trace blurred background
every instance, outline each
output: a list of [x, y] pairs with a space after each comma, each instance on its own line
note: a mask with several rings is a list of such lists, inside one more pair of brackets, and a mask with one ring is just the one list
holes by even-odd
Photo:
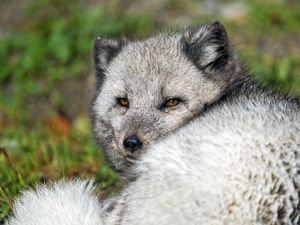
[[0, 225], [11, 210], [13, 196], [17, 195], [21, 189], [32, 186], [38, 182], [47, 182], [63, 177], [79, 176], [85, 178], [94, 178], [104, 195], [111, 195], [118, 191], [121, 185], [118, 176], [105, 162], [92, 137], [89, 116], [89, 106], [94, 84], [93, 67], [91, 50], [93, 41], [97, 36], [119, 37], [125, 35], [132, 38], [142, 38], [161, 31], [172, 30], [189, 25], [197, 25], [218, 20], [225, 24], [232, 42], [241, 58], [248, 63], [252, 76], [265, 84], [289, 92], [294, 95], [300, 95], [300, 4], [298, 0], [251, 0], [245, 1], [223, 0], [156, 0], [152, 1], [122, 0], [0, 0]]

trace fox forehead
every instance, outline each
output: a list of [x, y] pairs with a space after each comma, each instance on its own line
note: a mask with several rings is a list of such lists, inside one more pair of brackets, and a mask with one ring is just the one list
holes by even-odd
[[178, 63], [187, 65], [188, 59], [183, 55], [180, 39], [175, 36], [157, 36], [143, 41], [131, 42], [124, 46], [119, 53], [111, 63], [110, 68], [119, 68], [132, 73], [137, 73], [136, 76], [142, 76], [146, 71], [147, 73], [151, 72], [160, 74], [164, 72], [167, 74], [177, 70], [183, 68], [182, 65], [178, 65]]
[[172, 38], [159, 37], [148, 39], [142, 42], [133, 42], [124, 47], [120, 53], [115, 57], [109, 65], [106, 72], [107, 81], [111, 83], [110, 86], [117, 83], [122, 84], [120, 88], [130, 91], [131, 88], [145, 90], [150, 90], [157, 89], [154, 91], [158, 92], [172, 90], [176, 90], [178, 86], [182, 89], [187, 84], [195, 84], [195, 80], [199, 84], [199, 80], [201, 77], [201, 71], [193, 65], [181, 50], [180, 41], [176, 36]]

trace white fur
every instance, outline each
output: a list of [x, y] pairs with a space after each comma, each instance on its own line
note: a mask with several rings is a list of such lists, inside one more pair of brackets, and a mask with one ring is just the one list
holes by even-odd
[[[51, 188], [40, 187], [37, 192], [28, 191], [16, 202], [14, 211], [16, 216], [5, 225], [56, 225], [99, 224], [114, 225], [118, 224], [127, 225], [166, 225], [170, 224], [181, 225], [185, 224], [194, 225], [202, 224], [209, 225], [229, 225], [298, 224], [300, 218], [297, 206], [299, 205], [300, 167], [300, 117], [299, 112], [293, 112], [295, 105], [279, 99], [274, 106], [274, 99], [263, 95], [258, 98], [254, 96], [241, 97], [216, 107], [163, 140], [153, 146], [149, 150], [137, 164], [135, 172], [139, 177], [133, 182], [113, 201], [114, 207], [105, 212], [95, 196], [93, 189], [84, 182], [57, 183]], [[280, 213], [284, 207], [285, 214]]]
[[67, 181], [62, 180], [50, 186], [43, 185], [36, 188], [36, 190], [30, 190], [22, 192], [22, 196], [15, 201], [13, 210], [14, 216], [10, 218], [10, 220], [6, 222], [6, 225], [102, 225], [103, 223], [101, 219], [102, 207], [100, 204], [91, 182], [78, 180], [65, 182]]
[[[243, 105], [219, 108], [192, 122], [164, 141], [154, 146], [138, 165], [137, 170], [140, 175], [139, 179], [128, 188], [125, 209], [127, 213], [122, 215], [123, 224], [142, 224], [146, 225], [155, 224], [190, 224], [220, 225], [227, 224], [237, 225], [270, 224], [297, 224], [299, 217], [299, 211], [293, 223], [289, 218], [295, 208], [299, 203], [299, 189], [294, 184], [300, 185], [300, 176], [295, 171], [299, 173], [300, 165], [300, 118], [299, 113], [286, 118], [278, 109], [283, 110], [284, 105], [279, 102], [275, 110], [266, 106], [261, 102], [257, 102], [255, 106], [245, 99]], [[278, 210], [283, 206], [287, 214], [282, 219], [278, 218]], [[281, 183], [287, 194], [280, 194], [278, 190]], [[276, 182], [271, 179], [273, 174], [276, 178]], [[273, 188], [275, 193], [270, 193]], [[271, 153], [273, 147], [275, 153]], [[289, 166], [283, 166], [287, 162]], [[298, 155], [294, 154], [295, 150]]]

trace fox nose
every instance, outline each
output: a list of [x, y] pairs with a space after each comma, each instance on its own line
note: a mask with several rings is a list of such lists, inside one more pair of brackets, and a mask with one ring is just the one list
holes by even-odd
[[138, 137], [134, 135], [133, 135], [131, 136], [130, 136], [124, 139], [123, 144], [123, 145], [125, 148], [126, 149], [133, 153], [134, 152], [140, 148], [141, 148], [142, 144], [142, 143]]

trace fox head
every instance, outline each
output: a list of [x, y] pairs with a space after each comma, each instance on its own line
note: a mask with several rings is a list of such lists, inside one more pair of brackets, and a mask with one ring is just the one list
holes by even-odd
[[102, 38], [97, 38], [94, 44], [94, 56], [96, 75], [96, 88], [92, 111], [94, 133], [97, 140], [108, 159], [115, 168], [120, 171], [125, 171], [143, 152], [147, 151], [150, 144], [172, 132], [201, 113], [205, 107], [218, 100], [241, 75], [240, 67], [232, 52], [232, 48], [228, 42], [227, 34], [222, 24], [216, 23], [189, 28], [182, 32], [167, 34], [162, 34], [140, 41], [133, 41]]

